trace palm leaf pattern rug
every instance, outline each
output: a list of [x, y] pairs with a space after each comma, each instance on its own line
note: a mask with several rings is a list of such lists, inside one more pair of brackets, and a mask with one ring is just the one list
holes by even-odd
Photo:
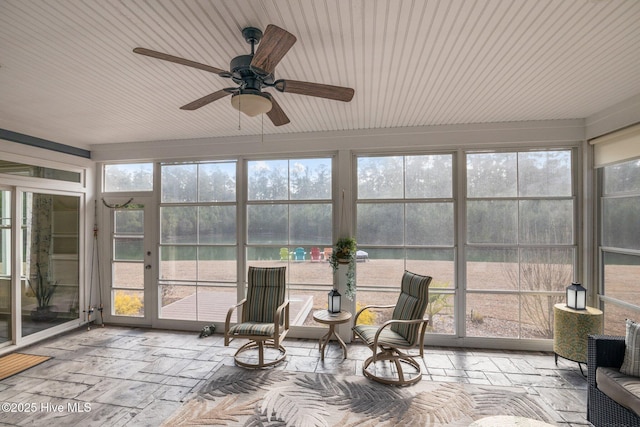
[[165, 426], [300, 426], [378, 427], [383, 426], [467, 426], [475, 420], [492, 415], [514, 415], [552, 423], [560, 421], [561, 417], [538, 396], [529, 394], [522, 387], [505, 387], [433, 382], [424, 380], [413, 386], [401, 388], [379, 384], [360, 376], [348, 376], [308, 373], [293, 373], [280, 370], [247, 370], [235, 367], [222, 366], [198, 393], [165, 422]]

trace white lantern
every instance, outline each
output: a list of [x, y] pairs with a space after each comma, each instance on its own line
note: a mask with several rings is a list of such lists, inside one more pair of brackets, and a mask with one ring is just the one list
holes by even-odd
[[567, 307], [577, 310], [586, 310], [586, 289], [579, 283], [574, 282], [566, 288], [566, 303]]

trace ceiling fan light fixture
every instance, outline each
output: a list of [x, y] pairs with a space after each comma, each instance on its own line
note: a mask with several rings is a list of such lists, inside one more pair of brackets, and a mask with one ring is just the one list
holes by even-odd
[[270, 99], [263, 95], [247, 93], [240, 93], [232, 96], [231, 101], [232, 106], [236, 109], [251, 117], [252, 117], [269, 112], [272, 108], [272, 103]]

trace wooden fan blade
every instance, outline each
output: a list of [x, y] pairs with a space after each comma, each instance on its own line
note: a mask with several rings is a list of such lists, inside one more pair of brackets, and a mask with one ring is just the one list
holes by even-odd
[[210, 72], [221, 75], [224, 77], [230, 76], [230, 73], [224, 70], [214, 67], [189, 60], [171, 55], [147, 49], [145, 48], [137, 47], [133, 49], [134, 54], [135, 53], [151, 57], [191, 67]]
[[181, 107], [180, 108], [184, 110], [195, 110], [224, 97], [230, 95], [230, 92], [224, 89], [210, 94], [203, 97]]
[[280, 106], [276, 101], [273, 96], [269, 95], [269, 97], [272, 103], [272, 107], [270, 111], [266, 113], [269, 118], [275, 126], [281, 126], [290, 123], [289, 119]]
[[312, 96], [347, 102], [351, 101], [354, 95], [354, 89], [350, 88], [307, 82], [291, 80], [277, 80], [275, 84], [276, 89], [282, 92]]
[[252, 69], [257, 73], [267, 75], [273, 73], [276, 66], [297, 40], [295, 36], [283, 29], [270, 24], [266, 29], [250, 64]]

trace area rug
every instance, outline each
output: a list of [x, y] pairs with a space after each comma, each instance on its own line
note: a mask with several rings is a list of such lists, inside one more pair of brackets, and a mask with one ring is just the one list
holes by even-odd
[[28, 369], [50, 359], [48, 356], [41, 356], [18, 353], [13, 353], [0, 358], [0, 380], [2, 380]]
[[278, 370], [265, 370], [257, 371], [225, 366], [221, 368], [199, 392], [164, 423], [165, 426], [209, 425], [238, 426], [338, 426], [342, 427], [357, 426], [467, 426], [474, 421], [490, 415], [513, 415], [553, 423], [562, 418], [538, 396], [528, 394], [524, 388], [473, 385], [454, 383], [435, 382], [424, 380], [413, 386], [401, 388], [379, 384], [360, 376], [344, 376], [328, 374], [294, 373]]

